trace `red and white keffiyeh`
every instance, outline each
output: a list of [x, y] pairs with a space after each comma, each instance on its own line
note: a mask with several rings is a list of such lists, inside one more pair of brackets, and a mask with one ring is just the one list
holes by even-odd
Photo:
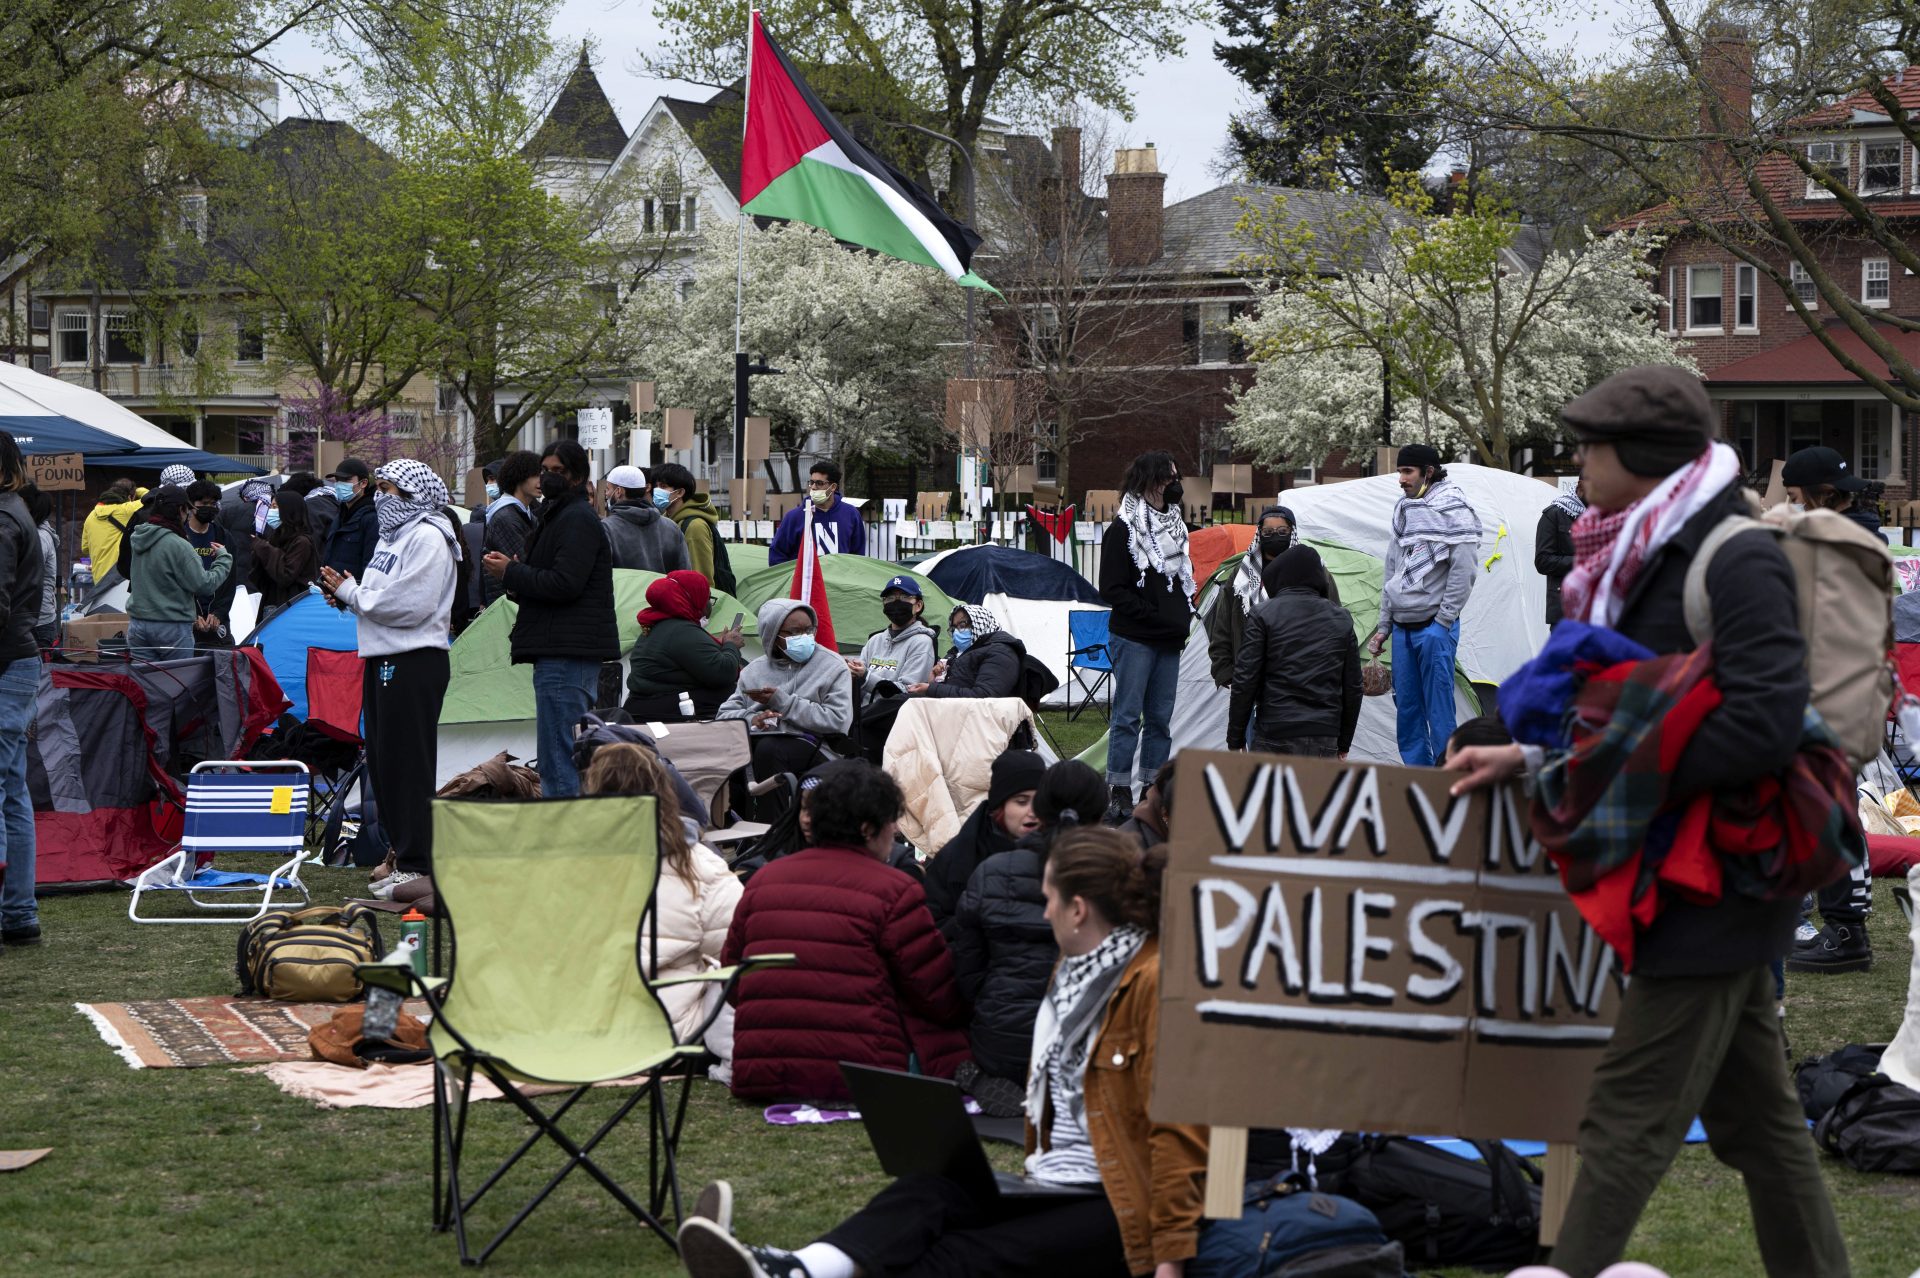
[[1571, 527], [1576, 563], [1562, 583], [1561, 596], [1565, 616], [1597, 626], [1613, 627], [1626, 598], [1647, 561], [1695, 515], [1733, 483], [1741, 473], [1738, 455], [1727, 444], [1713, 443], [1700, 457], [1668, 476], [1648, 496], [1620, 511], [1604, 511], [1590, 505]]

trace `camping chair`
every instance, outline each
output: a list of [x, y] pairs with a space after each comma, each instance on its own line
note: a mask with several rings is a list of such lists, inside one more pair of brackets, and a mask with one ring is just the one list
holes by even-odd
[[[304, 854], [306, 818], [309, 805], [309, 769], [298, 760], [203, 761], [189, 772], [182, 840], [173, 853], [135, 878], [128, 916], [136, 923], [246, 923], [289, 901], [275, 899], [275, 888], [286, 888], [304, 902], [309, 898], [298, 872]], [[168, 917], [144, 917], [139, 913], [142, 897], [153, 891], [181, 891], [201, 911], [250, 911], [244, 914], [213, 913]], [[220, 871], [198, 864], [201, 855], [268, 854], [281, 863], [266, 876]], [[258, 901], [220, 900], [219, 896], [258, 895]]]
[[[726, 1000], [720, 999], [692, 1042], [679, 1042], [656, 989], [692, 981], [717, 983], [725, 993], [748, 969], [792, 963], [793, 955], [761, 956], [732, 967], [649, 982], [636, 953], [659, 876], [655, 799], [648, 795], [514, 801], [434, 800], [434, 881], [442, 911], [457, 921], [451, 979], [421, 978], [407, 965], [366, 964], [359, 974], [374, 989], [425, 994], [434, 1012], [428, 1039], [437, 1061], [434, 1109], [434, 1229], [454, 1231], [463, 1264], [481, 1264], [575, 1168], [582, 1168], [639, 1222], [675, 1246], [660, 1216], [670, 1197], [677, 1225], [681, 1212], [676, 1158], [699, 1041]], [[469, 1193], [463, 1186], [461, 1168], [475, 1076], [491, 1081], [534, 1128], [498, 1168]], [[468, 1216], [495, 1184], [545, 1136], [561, 1149], [568, 1159], [484, 1247], [475, 1253], [467, 1237]], [[648, 1107], [648, 1186], [645, 1205], [621, 1187], [591, 1156], [600, 1143], [643, 1101]], [[582, 1143], [563, 1132], [559, 1123], [594, 1084], [640, 1076], [628, 1098]], [[568, 1087], [549, 1110], [520, 1091], [522, 1081]], [[528, 892], [529, 883], [591, 883], [587, 892]], [[670, 1104], [663, 1076], [677, 1070], [683, 1077], [677, 1105]]]
[[364, 659], [355, 651], [309, 648], [307, 652], [306, 681], [308, 701], [307, 725], [325, 737], [356, 748], [354, 760], [345, 770], [316, 778], [317, 799], [308, 820], [308, 840], [325, 854], [337, 847], [347, 810], [347, 799], [366, 772], [366, 754], [362, 731]]
[[[1113, 669], [1108, 645], [1110, 612], [1102, 610], [1075, 610], [1068, 613], [1069, 644], [1068, 669], [1071, 685], [1068, 689], [1066, 719], [1071, 721], [1094, 704], [1105, 689], [1110, 703], [1110, 685]], [[1076, 691], [1082, 694], [1077, 704], [1074, 695]]]

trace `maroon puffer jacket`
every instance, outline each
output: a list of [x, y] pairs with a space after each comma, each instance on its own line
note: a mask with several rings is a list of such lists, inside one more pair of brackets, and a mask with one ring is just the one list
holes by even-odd
[[839, 1066], [842, 1060], [905, 1071], [912, 1051], [924, 1073], [947, 1078], [967, 1055], [966, 1006], [955, 985], [950, 954], [925, 905], [923, 890], [908, 874], [879, 862], [863, 849], [828, 845], [775, 860], [752, 876], [735, 911], [721, 961], [728, 966], [760, 953], [796, 953], [795, 966], [757, 971], [742, 979], [733, 997], [736, 1010], [732, 1089], [735, 1096], [820, 1101], [848, 1096]]

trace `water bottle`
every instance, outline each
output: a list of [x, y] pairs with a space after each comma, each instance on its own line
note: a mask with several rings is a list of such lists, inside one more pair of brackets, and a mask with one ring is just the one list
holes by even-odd
[[430, 920], [414, 906], [401, 919], [401, 946], [412, 946], [410, 958], [414, 971], [421, 977], [428, 975], [428, 949], [430, 934]]
[[[399, 992], [370, 983], [367, 987], [363, 1027], [365, 1037], [379, 1041], [392, 1041], [404, 997]], [[419, 937], [403, 936], [399, 944], [381, 960], [384, 966], [404, 967], [413, 963], [413, 953], [419, 950]]]
[[689, 692], [684, 690], [678, 694], [678, 705], [681, 716], [685, 719], [690, 720], [694, 718], [694, 704]]

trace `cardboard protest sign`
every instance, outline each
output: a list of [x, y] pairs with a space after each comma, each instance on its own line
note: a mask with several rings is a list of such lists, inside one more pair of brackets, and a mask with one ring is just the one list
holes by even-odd
[[1612, 953], [1583, 922], [1526, 824], [1526, 801], [1514, 786], [1449, 797], [1453, 775], [1429, 770], [1189, 749], [1179, 755], [1163, 914], [1162, 1010], [1151, 1113], [1159, 1121], [1246, 1127], [1286, 1126], [1556, 1141], [1574, 1140], [1595, 1065], [1609, 1038], [1623, 982]]
[[25, 457], [28, 477], [42, 492], [79, 491], [85, 488], [84, 456], [80, 452], [52, 454], [31, 454]]

